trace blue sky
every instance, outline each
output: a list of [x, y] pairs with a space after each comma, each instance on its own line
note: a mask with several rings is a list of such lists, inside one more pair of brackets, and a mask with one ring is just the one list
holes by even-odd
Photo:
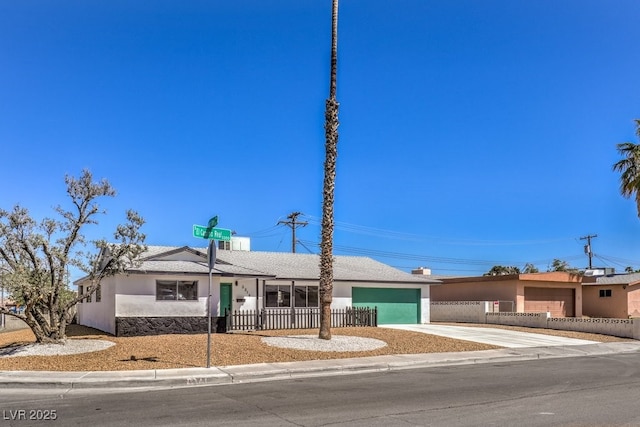
[[[482, 274], [496, 264], [522, 266], [529, 261], [544, 271], [555, 257], [581, 268], [588, 264], [580, 237], [597, 233], [593, 246], [596, 266], [640, 268], [640, 224], [633, 201], [622, 199], [611, 165], [618, 160], [615, 143], [637, 140], [633, 120], [640, 117], [639, 78], [640, 3], [635, 0], [599, 1], [425, 0], [342, 0], [339, 18], [338, 100], [341, 104], [339, 152], [336, 188], [335, 254], [368, 255], [404, 270], [424, 265], [437, 274]], [[42, 1], [0, 2], [0, 207], [7, 209], [20, 202], [37, 218], [52, 214], [52, 206], [65, 202], [64, 176], [89, 168], [97, 178], [107, 178], [118, 191], [118, 197], [102, 202], [109, 213], [87, 232], [89, 237], [108, 237], [128, 207], [137, 210], [146, 220], [145, 230], [148, 244], [205, 246], [205, 241], [192, 237], [192, 227], [218, 214], [221, 226], [251, 238], [252, 250], [290, 251], [290, 228], [275, 225], [293, 211], [301, 211], [309, 225], [298, 230], [299, 252], [317, 251], [324, 154], [324, 101], [328, 94], [331, 0], [142, 1]]]

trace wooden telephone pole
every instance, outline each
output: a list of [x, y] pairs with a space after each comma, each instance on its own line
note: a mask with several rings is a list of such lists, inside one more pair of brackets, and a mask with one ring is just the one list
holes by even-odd
[[277, 225], [283, 224], [289, 226], [292, 230], [292, 253], [296, 253], [296, 242], [297, 244], [296, 235], [296, 227], [300, 226], [304, 227], [309, 223], [305, 221], [297, 221], [298, 216], [303, 214], [299, 212], [294, 212], [287, 216], [288, 221], [279, 221]]
[[587, 243], [584, 248], [585, 254], [587, 254], [589, 259], [589, 263], [588, 268], [592, 270], [592, 261], [593, 253], [591, 247], [591, 239], [597, 237], [597, 233], [596, 235], [588, 235], [580, 238], [580, 240], [587, 240]]

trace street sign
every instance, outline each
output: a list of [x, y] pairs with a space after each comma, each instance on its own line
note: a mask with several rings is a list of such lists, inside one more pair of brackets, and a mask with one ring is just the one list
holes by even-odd
[[198, 225], [193, 225], [193, 236], [199, 238], [217, 240], [230, 241], [232, 232], [228, 229], [215, 228]]
[[218, 223], [218, 217], [217, 215], [208, 220], [208, 227], [211, 228], [216, 227]]

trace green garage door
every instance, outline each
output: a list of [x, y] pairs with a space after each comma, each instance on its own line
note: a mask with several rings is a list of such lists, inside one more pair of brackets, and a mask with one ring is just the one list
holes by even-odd
[[378, 307], [378, 324], [415, 324], [420, 323], [420, 289], [399, 289], [377, 288], [370, 288], [352, 287], [352, 303], [354, 307]]

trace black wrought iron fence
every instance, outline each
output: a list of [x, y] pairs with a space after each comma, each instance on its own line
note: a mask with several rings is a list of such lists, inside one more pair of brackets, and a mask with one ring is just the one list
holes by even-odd
[[[226, 310], [226, 331], [253, 330], [296, 329], [309, 329], [320, 328], [320, 308], [292, 308], [290, 309], [271, 309], [232, 311]], [[344, 309], [331, 309], [331, 327], [352, 327], [377, 326], [377, 307], [372, 308], [364, 307], [348, 307]]]

